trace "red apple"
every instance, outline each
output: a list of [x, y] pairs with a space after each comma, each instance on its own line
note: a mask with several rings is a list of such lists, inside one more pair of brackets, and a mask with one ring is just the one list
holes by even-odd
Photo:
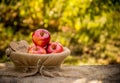
[[29, 53], [34, 54], [46, 54], [46, 50], [42, 47], [38, 46], [33, 45], [35, 46], [31, 46], [28, 50]]
[[63, 51], [63, 47], [60, 43], [56, 42], [51, 42], [50, 44], [49, 42], [47, 49], [47, 53], [59, 53]]
[[32, 35], [32, 39], [33, 41], [36, 46], [38, 45], [39, 46], [44, 47], [49, 43], [50, 39], [50, 34], [47, 30], [43, 29], [37, 29]]

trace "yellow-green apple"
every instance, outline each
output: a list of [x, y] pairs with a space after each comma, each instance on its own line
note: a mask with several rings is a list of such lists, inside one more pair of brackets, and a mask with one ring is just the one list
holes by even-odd
[[43, 29], [37, 29], [37, 30], [33, 32], [32, 37], [32, 39], [35, 45], [38, 46], [44, 47], [49, 43], [50, 39], [50, 34], [47, 30]]
[[46, 52], [45, 48], [38, 46], [34, 45], [30, 47], [29, 46], [28, 52], [32, 54], [46, 54]]
[[63, 47], [60, 43], [56, 42], [51, 42], [50, 44], [49, 42], [47, 49], [46, 48], [47, 53], [59, 53], [63, 51]]

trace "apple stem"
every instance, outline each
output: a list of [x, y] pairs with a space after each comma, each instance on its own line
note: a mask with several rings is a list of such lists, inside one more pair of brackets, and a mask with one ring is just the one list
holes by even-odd
[[42, 32], [39, 34], [42, 36], [45, 34]]
[[52, 48], [53, 50], [56, 49], [56, 45], [53, 45]]

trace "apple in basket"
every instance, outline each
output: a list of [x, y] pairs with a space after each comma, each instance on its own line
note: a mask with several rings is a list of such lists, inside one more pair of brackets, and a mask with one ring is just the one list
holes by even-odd
[[56, 42], [50, 42], [51, 37], [49, 31], [48, 31], [45, 29], [37, 29], [37, 30], [33, 32], [32, 36], [32, 40], [34, 44], [34, 46], [31, 46], [28, 51], [29, 53], [36, 54], [44, 54], [55, 53], [59, 53], [63, 51], [63, 47], [60, 43]]
[[42, 47], [33, 45], [34, 46], [29, 47], [28, 52], [32, 54], [46, 54], [46, 50]]
[[37, 29], [37, 30], [33, 32], [32, 37], [32, 39], [35, 45], [38, 46], [44, 47], [49, 43], [50, 39], [50, 34], [47, 30], [43, 29]]
[[46, 48], [47, 52], [48, 53], [59, 53], [63, 51], [63, 47], [60, 43], [56, 42], [51, 42], [50, 44], [49, 42], [47, 49]]

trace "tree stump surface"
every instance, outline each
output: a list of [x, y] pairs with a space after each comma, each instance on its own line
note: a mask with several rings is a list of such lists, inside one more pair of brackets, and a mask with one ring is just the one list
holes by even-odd
[[[79, 75], [79, 78], [75, 77], [76, 78], [70, 77], [59, 77], [59, 76], [51, 78], [52, 77], [48, 77], [37, 75], [26, 77], [20, 78], [16, 77], [4, 76], [0, 76], [0, 83], [120, 83], [120, 65], [83, 65], [79, 66], [65, 66], [63, 67], [70, 69], [68, 68], [73, 68], [73, 72], [74, 71], [76, 76]], [[0, 71], [2, 68], [3, 67], [9, 66], [5, 64], [6, 65], [2, 64], [2, 66], [0, 63]], [[76, 74], [77, 73], [79, 74]]]

